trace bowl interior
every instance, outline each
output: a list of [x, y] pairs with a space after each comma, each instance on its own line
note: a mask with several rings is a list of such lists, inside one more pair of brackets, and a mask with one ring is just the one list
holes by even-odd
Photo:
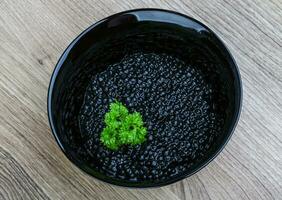
[[[97, 23], [90, 27], [71, 43], [60, 59], [53, 74], [49, 90], [48, 109], [51, 126], [58, 143], [68, 158], [86, 172], [102, 180], [119, 185], [138, 187], [143, 187], [163, 185], [179, 180], [194, 173], [210, 161], [220, 151], [227, 141], [232, 132], [238, 117], [240, 106], [241, 87], [238, 72], [234, 61], [225, 47], [219, 39], [207, 27], [192, 19], [177, 13], [159, 10], [136, 10], [122, 13], [112, 16]], [[150, 53], [165, 53], [176, 57], [198, 68], [204, 72], [206, 81], [212, 84], [217, 90], [215, 96], [220, 97], [220, 106], [219, 111], [223, 113], [225, 117], [223, 130], [215, 140], [211, 148], [185, 173], [174, 178], [160, 182], [133, 182], [115, 179], [104, 175], [96, 171], [87, 164], [77, 150], [82, 141], [78, 120], [78, 115], [83, 102], [86, 89], [92, 76], [103, 71], [109, 65], [119, 61], [126, 55], [139, 52]]]

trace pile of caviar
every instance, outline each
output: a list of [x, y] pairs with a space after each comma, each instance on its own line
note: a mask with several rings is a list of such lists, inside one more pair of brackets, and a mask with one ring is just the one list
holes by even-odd
[[[165, 180], [185, 172], [196, 162], [200, 160], [211, 147], [217, 135], [221, 133], [224, 121], [217, 109], [213, 85], [207, 82], [204, 78], [203, 72], [196, 67], [189, 65], [173, 56], [164, 54], [144, 53], [136, 53], [124, 57], [120, 62], [110, 65], [103, 71], [93, 76], [87, 88], [84, 101], [79, 114], [79, 123], [83, 144], [79, 151], [83, 151], [88, 163], [99, 172], [114, 178], [132, 181], [152, 181]], [[114, 151], [107, 148], [100, 142], [100, 136], [105, 126], [104, 121], [105, 115], [109, 110], [109, 105], [116, 100], [122, 102], [130, 112], [139, 112], [142, 116], [147, 132], [146, 141], [140, 145], [130, 146], [125, 145]]]

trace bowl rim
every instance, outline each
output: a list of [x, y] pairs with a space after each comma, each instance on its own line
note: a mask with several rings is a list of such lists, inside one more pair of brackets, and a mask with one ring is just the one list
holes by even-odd
[[[239, 120], [242, 108], [243, 90], [241, 77], [238, 66], [235, 61], [235, 60], [230, 51], [222, 40], [211, 29], [201, 22], [191, 17], [181, 13], [175, 11], [163, 9], [155, 8], [137, 8], [139, 9], [124, 10], [126, 11], [119, 12], [102, 19], [92, 24], [78, 35], [67, 47], [62, 54], [56, 64], [50, 79], [47, 96], [47, 107], [48, 119], [51, 131], [58, 145], [64, 154], [68, 159], [72, 163], [78, 168], [86, 174], [99, 180], [117, 186], [121, 186], [129, 188], [149, 188], [160, 187], [168, 185], [176, 182], [191, 176], [201, 170], [214, 160], [222, 151], [225, 147], [233, 134]], [[235, 96], [237, 105], [235, 105], [235, 110], [232, 122], [231, 123], [229, 133], [227, 133], [219, 148], [198, 166], [192, 170], [177, 176], [171, 178], [162, 182], [157, 183], [151, 182], [144, 185], [139, 185], [140, 182], [125, 183], [121, 181], [114, 181], [98, 177], [97, 177], [84, 168], [79, 164], [77, 160], [73, 159], [66, 151], [63, 144], [60, 140], [55, 128], [55, 124], [54, 120], [52, 116], [52, 107], [51, 105], [53, 92], [56, 80], [62, 66], [71, 50], [82, 37], [98, 25], [109, 20], [113, 18], [127, 13], [138, 12], [142, 12], [144, 11], [155, 11], [173, 14], [177, 16], [181, 16], [197, 23], [202, 26], [206, 29], [215, 37], [225, 50], [229, 56], [228, 60], [232, 62], [234, 67], [233, 74], [235, 74], [235, 78], [238, 83], [235, 88], [237, 96]]]

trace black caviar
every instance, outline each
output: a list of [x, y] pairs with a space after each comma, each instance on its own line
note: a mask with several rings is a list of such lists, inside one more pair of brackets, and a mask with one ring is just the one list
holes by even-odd
[[[134, 181], [154, 181], [167, 179], [172, 176], [179, 175], [185, 171], [197, 161], [203, 158], [205, 152], [209, 150], [216, 137], [222, 130], [224, 118], [217, 110], [219, 106], [214, 97], [214, 89], [212, 84], [205, 80], [203, 72], [195, 66], [191, 66], [176, 58], [165, 54], [143, 53], [136, 53], [124, 57], [120, 62], [110, 65], [103, 71], [94, 75], [86, 91], [85, 98], [79, 114], [79, 125], [83, 144], [78, 150], [84, 154], [86, 161], [98, 171], [108, 176]], [[136, 146], [124, 146], [116, 151], [108, 150], [100, 141], [100, 135], [104, 127], [104, 117], [109, 108], [109, 104], [116, 99], [126, 105], [130, 112], [137, 111], [141, 113], [148, 133], [146, 142]]]

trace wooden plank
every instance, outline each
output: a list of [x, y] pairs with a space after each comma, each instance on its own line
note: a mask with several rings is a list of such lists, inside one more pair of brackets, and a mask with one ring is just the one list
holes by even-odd
[[[201, 0], [157, 0], [151, 1], [139, 0], [125, 1], [103, 0], [69, 1], [1, 0], [0, 5], [0, 129], [0, 199], [217, 199], [281, 199], [282, 181], [282, 2], [278, 0], [240, 0], [236, 1], [218, 0], [205, 1]], [[117, 187], [99, 181], [85, 174], [67, 160], [56, 144], [50, 131], [47, 118], [46, 107], [47, 89], [50, 77], [56, 62], [63, 51], [73, 38], [94, 22], [116, 12], [141, 7], [156, 7], [175, 10], [191, 16], [205, 23], [220, 36], [227, 45], [237, 62], [241, 72], [244, 88], [243, 110], [238, 126], [233, 137], [223, 152], [207, 167], [195, 175], [175, 184], [160, 188], [140, 190]]]

